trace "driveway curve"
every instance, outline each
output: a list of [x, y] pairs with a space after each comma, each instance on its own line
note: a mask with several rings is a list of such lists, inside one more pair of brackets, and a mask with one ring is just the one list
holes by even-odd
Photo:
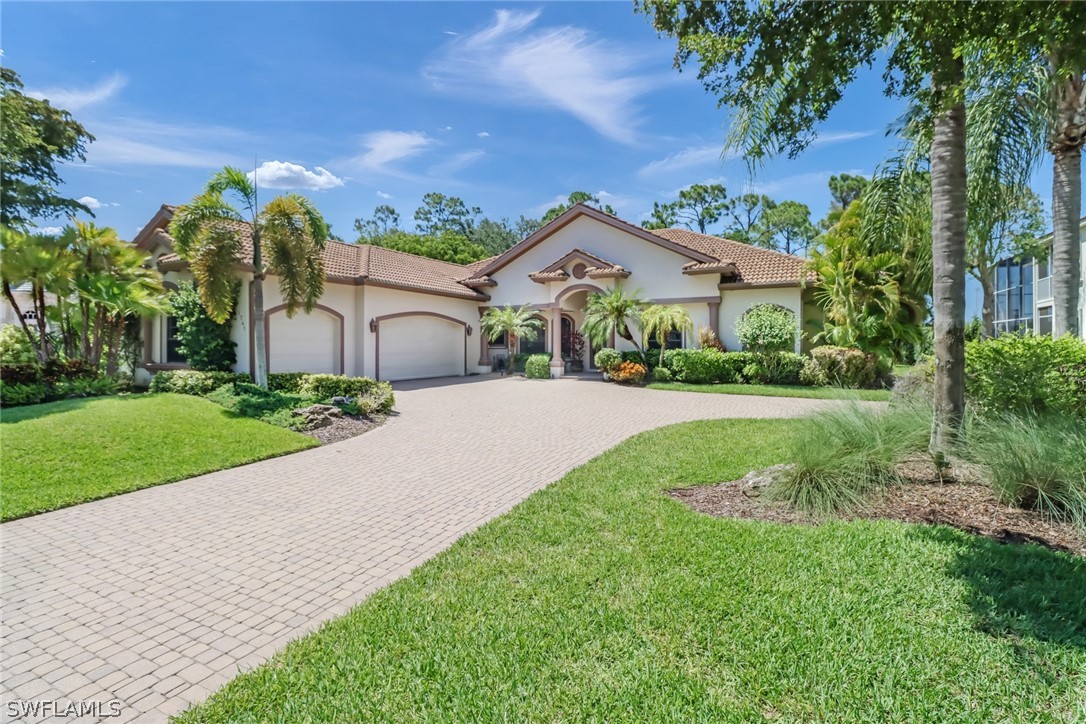
[[398, 415], [382, 428], [345, 442], [2, 524], [2, 621], [4, 718], [11, 719], [8, 700], [121, 701], [121, 716], [104, 721], [159, 721], [208, 695], [243, 669], [255, 667], [288, 642], [349, 609], [373, 591], [402, 576], [464, 535], [593, 457], [638, 432], [677, 422], [728, 417], [791, 417], [836, 403], [815, 400], [657, 391], [608, 385], [582, 379], [547, 381], [492, 377], [402, 384], [397, 392]]

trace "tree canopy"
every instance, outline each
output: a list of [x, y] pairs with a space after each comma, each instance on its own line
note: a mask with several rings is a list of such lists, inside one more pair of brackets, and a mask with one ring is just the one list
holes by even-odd
[[62, 196], [56, 189], [62, 181], [57, 169], [58, 162], [85, 160], [86, 145], [94, 140], [93, 136], [65, 110], [54, 108], [48, 101], [31, 98], [23, 93], [23, 84], [16, 72], [10, 68], [0, 68], [0, 104], [4, 121], [0, 125], [0, 226], [27, 230], [33, 218], [54, 218], [68, 216], [81, 212], [93, 216], [91, 210], [79, 201]]

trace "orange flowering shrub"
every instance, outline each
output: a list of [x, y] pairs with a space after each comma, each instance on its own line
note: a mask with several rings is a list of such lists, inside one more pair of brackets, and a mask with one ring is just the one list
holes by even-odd
[[643, 384], [646, 373], [646, 367], [642, 364], [626, 361], [621, 363], [609, 372], [610, 378], [616, 382], [622, 383]]

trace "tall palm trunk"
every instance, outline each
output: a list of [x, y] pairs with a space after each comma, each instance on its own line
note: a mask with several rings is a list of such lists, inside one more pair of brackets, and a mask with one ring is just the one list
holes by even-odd
[[263, 283], [265, 276], [262, 263], [262, 252], [258, 227], [258, 220], [254, 218], [253, 223], [253, 256], [254, 276], [250, 286], [253, 305], [253, 317], [251, 321], [254, 337], [254, 383], [261, 387], [267, 387], [267, 368], [268, 364], [264, 322], [265, 318], [263, 287]]
[[1081, 283], [1081, 264], [1080, 227], [1082, 183], [1081, 176], [1081, 158], [1083, 145], [1086, 140], [1086, 91], [1083, 74], [1079, 73], [1056, 81], [1053, 88], [1055, 112], [1055, 123], [1049, 138], [1049, 146], [1054, 158], [1052, 206], [1053, 220], [1052, 267], [1052, 289], [1054, 302], [1053, 334], [1057, 336], [1067, 333], [1075, 335], [1080, 334], [1079, 313], [1079, 295]]
[[[934, 119], [931, 158], [934, 332], [935, 368], [934, 393], [934, 416], [930, 444], [933, 453], [945, 454], [952, 448], [960, 431], [964, 415], [964, 352], [966, 241], [966, 107], [963, 99], [938, 112]], [[961, 88], [964, 77], [964, 61], [959, 57], [948, 62], [947, 70], [933, 78], [933, 87], [938, 95], [945, 95], [948, 89]]]

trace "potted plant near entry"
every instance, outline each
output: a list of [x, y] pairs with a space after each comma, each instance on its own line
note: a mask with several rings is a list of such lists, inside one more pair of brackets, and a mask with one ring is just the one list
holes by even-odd
[[583, 372], [584, 367], [583, 356], [585, 345], [585, 340], [581, 333], [574, 331], [570, 335], [571, 372]]

